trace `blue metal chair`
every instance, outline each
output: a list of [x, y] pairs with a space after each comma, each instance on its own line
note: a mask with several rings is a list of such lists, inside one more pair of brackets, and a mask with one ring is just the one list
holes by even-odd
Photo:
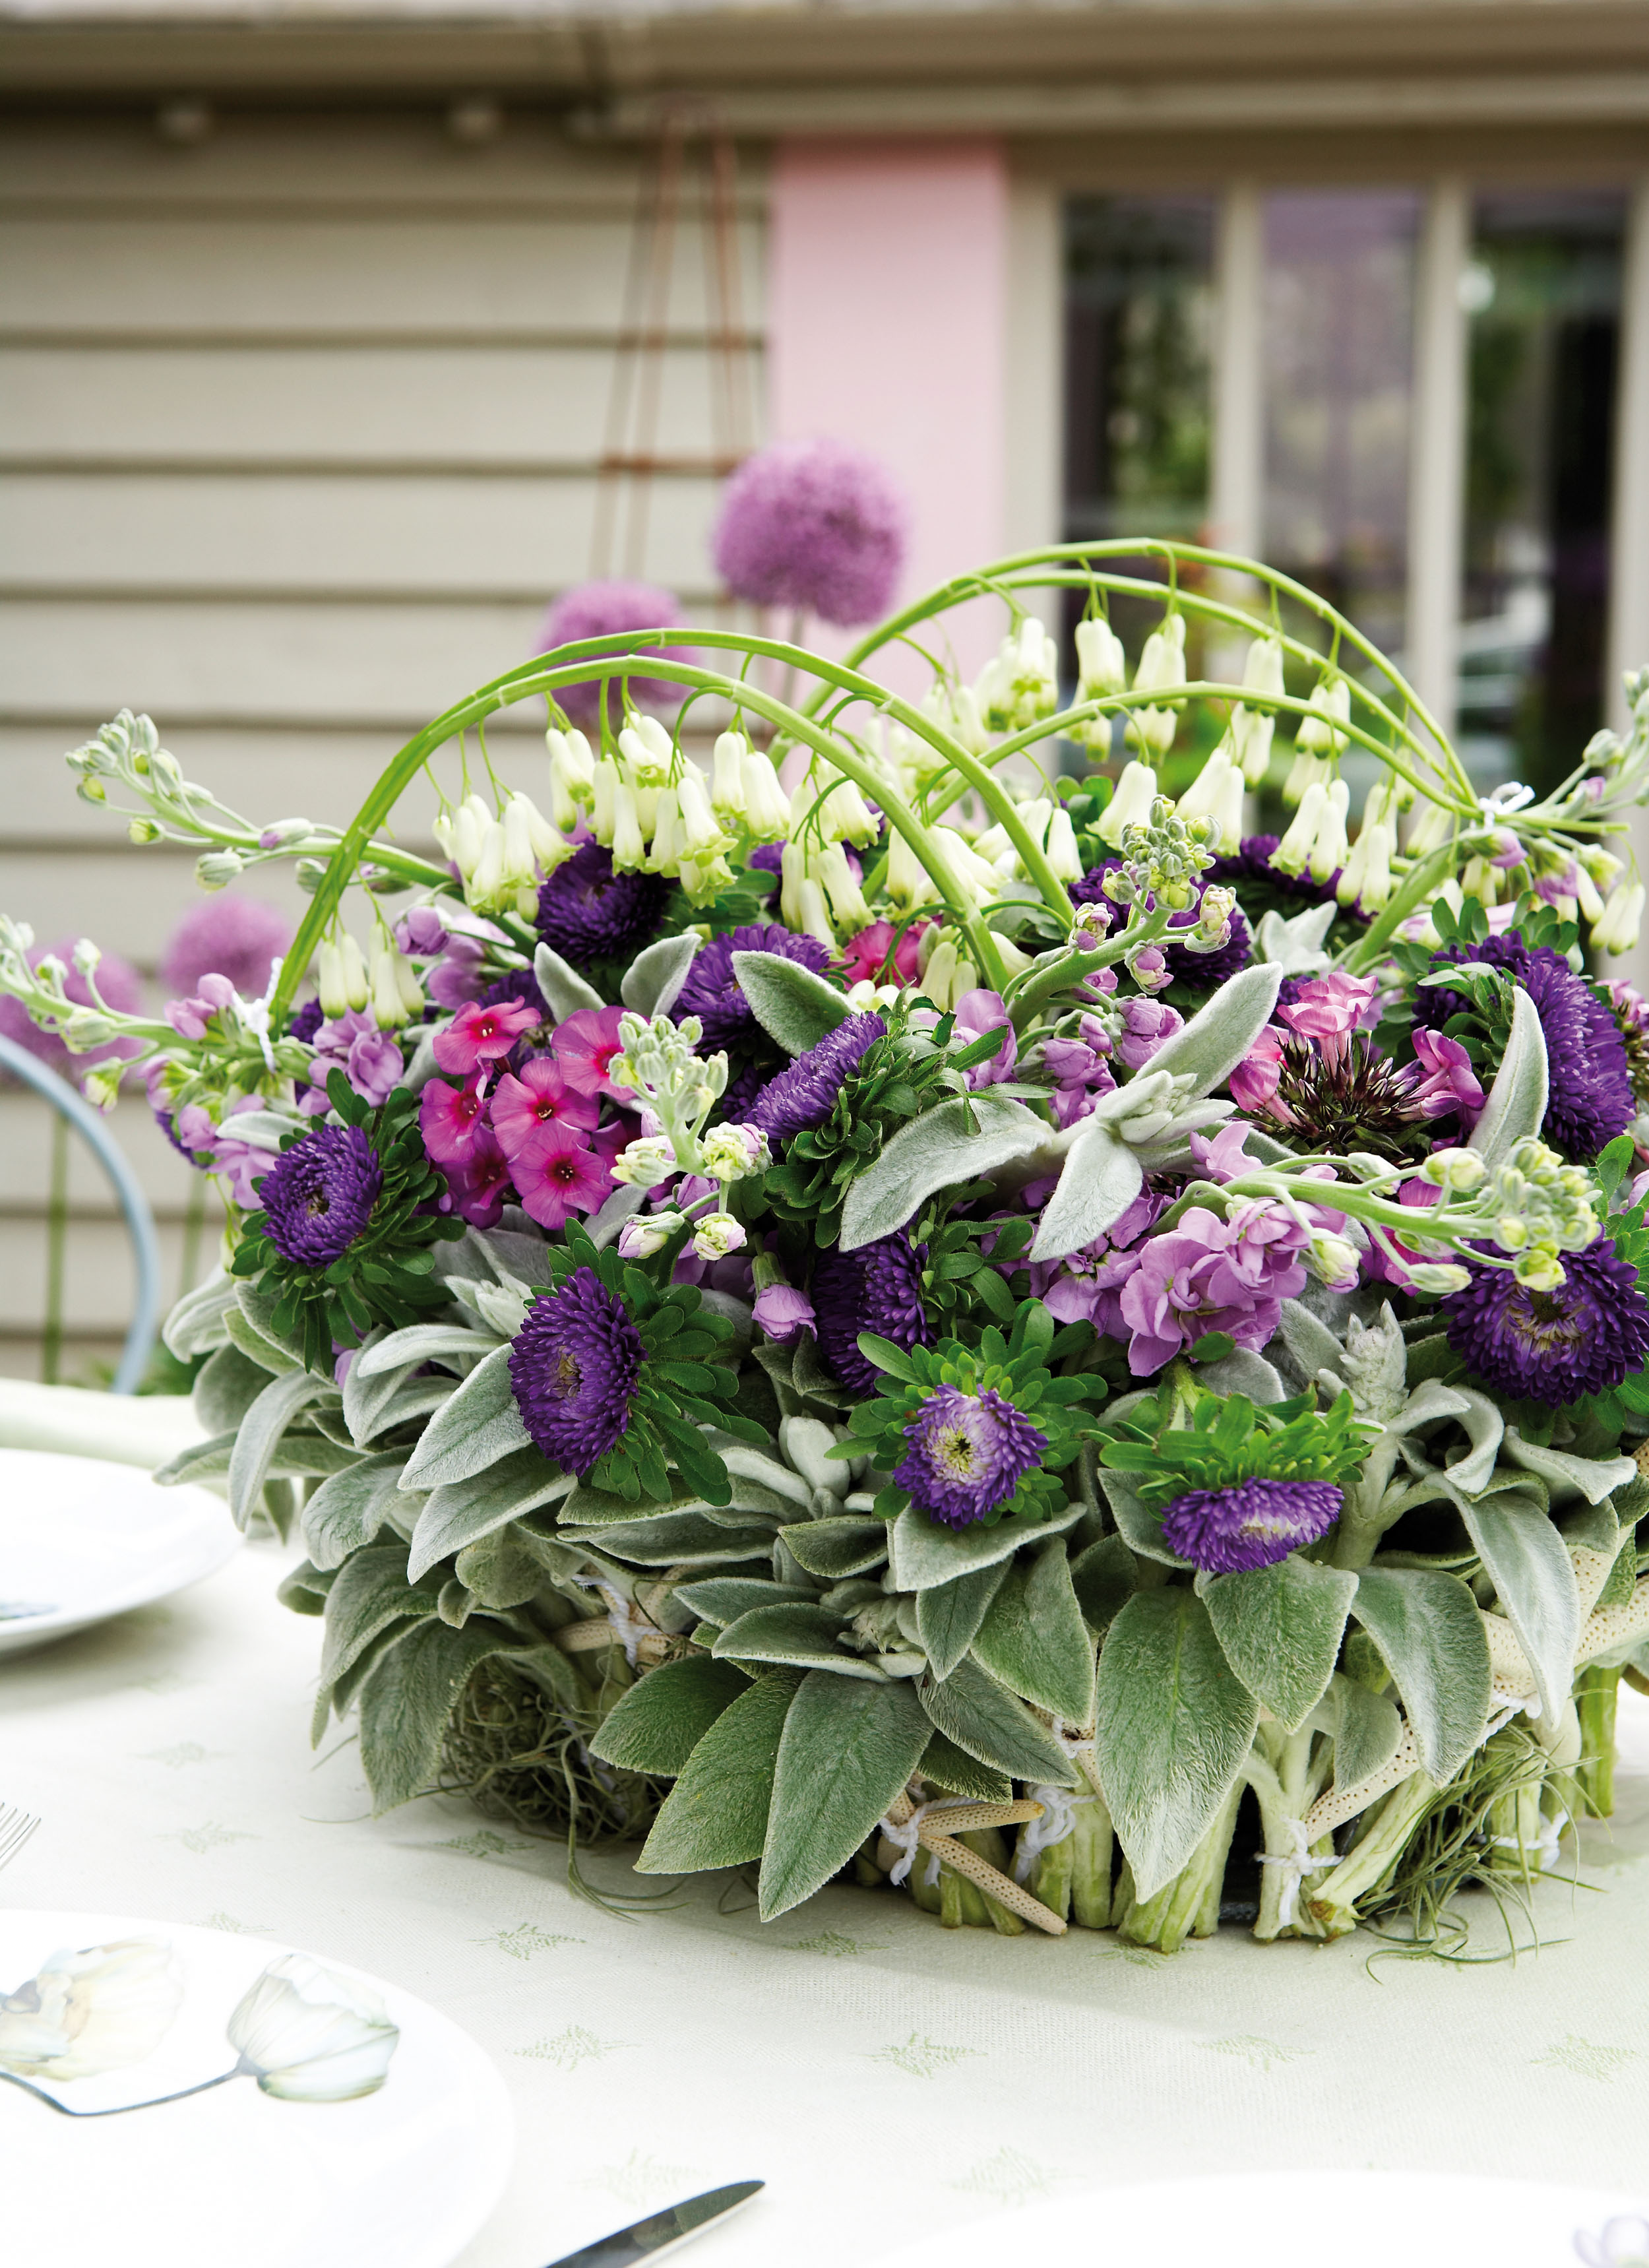
[[137, 1281], [135, 1310], [111, 1391], [119, 1395], [134, 1395], [144, 1374], [158, 1333], [161, 1306], [160, 1256], [153, 1214], [125, 1155], [112, 1137], [102, 1116], [66, 1080], [16, 1042], [0, 1036], [0, 1068], [40, 1094], [63, 1118], [79, 1132], [99, 1160], [112, 1184], [131, 1239]]

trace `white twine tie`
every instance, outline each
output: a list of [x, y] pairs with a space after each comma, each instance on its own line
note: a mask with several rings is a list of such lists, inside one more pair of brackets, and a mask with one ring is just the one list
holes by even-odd
[[[879, 1822], [880, 1831], [901, 1853], [889, 1874], [890, 1883], [902, 1886], [909, 1876], [918, 1848], [922, 1823], [934, 1806], [923, 1802], [916, 1806], [905, 1821], [895, 1824], [885, 1816]], [[929, 1874], [924, 1881], [931, 1881]]]
[[1307, 1874], [1332, 1867], [1339, 1862], [1335, 1857], [1312, 1857], [1303, 1820], [1291, 1817], [1284, 1822], [1292, 1847], [1285, 1854], [1260, 1853], [1259, 1864], [1284, 1869], [1278, 1910], [1280, 1926], [1286, 1926], [1295, 1922], [1299, 1893]]
[[639, 1646], [644, 1638], [657, 1634], [655, 1625], [609, 1581], [599, 1578], [579, 1575], [572, 1579], [581, 1587], [597, 1592], [607, 1608], [607, 1620], [615, 1638], [622, 1646], [629, 1667], [633, 1670], [637, 1666]]
[[1074, 1831], [1076, 1808], [1094, 1801], [1092, 1793], [1077, 1793], [1065, 1789], [1039, 1785], [1027, 1789], [1028, 1797], [1042, 1806], [1042, 1816], [1020, 1827], [1012, 1863], [1013, 1879], [1027, 1885], [1033, 1866], [1043, 1851], [1062, 1843]]
[[1543, 1859], [1547, 1853], [1556, 1858], [1560, 1849], [1563, 1834], [1570, 1823], [1570, 1814], [1563, 1808], [1550, 1823], [1542, 1821], [1542, 1832], [1535, 1840], [1528, 1841], [1518, 1835], [1498, 1835], [1491, 1838], [1496, 1847], [1516, 1849]]

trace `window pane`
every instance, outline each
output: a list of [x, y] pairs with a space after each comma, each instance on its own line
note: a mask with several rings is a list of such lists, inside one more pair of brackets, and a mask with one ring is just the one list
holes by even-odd
[[1469, 397], [1459, 734], [1469, 764], [1485, 784], [1516, 777], [1543, 789], [1563, 777], [1602, 719], [1623, 201], [1614, 195], [1545, 193], [1484, 196], [1476, 207], [1473, 258], [1463, 282], [1469, 318]]
[[1404, 631], [1415, 249], [1422, 202], [1414, 192], [1276, 193], [1265, 203], [1265, 557], [1328, 599], [1387, 652], [1400, 649]]
[[1078, 198], [1066, 206], [1066, 418], [1065, 522], [1067, 540], [1131, 534], [1196, 535], [1205, 516], [1210, 428], [1209, 342], [1215, 202], [1211, 195]]

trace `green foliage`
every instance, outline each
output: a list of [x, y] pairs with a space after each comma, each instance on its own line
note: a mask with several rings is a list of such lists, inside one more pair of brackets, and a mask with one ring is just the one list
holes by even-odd
[[[267, 1215], [260, 1210], [247, 1216], [232, 1271], [273, 1294], [272, 1320], [278, 1334], [300, 1347], [309, 1370], [330, 1376], [335, 1346], [356, 1347], [376, 1325], [406, 1328], [446, 1303], [449, 1294], [433, 1273], [433, 1245], [462, 1236], [463, 1223], [432, 1211], [446, 1183], [426, 1157], [418, 1127], [418, 1098], [408, 1088], [398, 1088], [375, 1110], [351, 1089], [341, 1069], [333, 1068], [326, 1087], [334, 1111], [344, 1124], [364, 1130], [377, 1158], [383, 1182], [367, 1226], [343, 1254], [320, 1272], [283, 1259], [267, 1234]], [[308, 1137], [299, 1133], [283, 1145], [287, 1151]]]
[[[1104, 1399], [1108, 1388], [1097, 1376], [1056, 1376], [1052, 1366], [1089, 1342], [1093, 1327], [1085, 1323], [1060, 1328], [1039, 1300], [1020, 1302], [1008, 1335], [987, 1324], [975, 1350], [954, 1339], [905, 1352], [869, 1333], [861, 1334], [861, 1351], [883, 1371], [875, 1398], [855, 1406], [849, 1417], [852, 1440], [831, 1452], [837, 1458], [870, 1453], [874, 1465], [889, 1471], [905, 1456], [905, 1432], [936, 1388], [946, 1384], [972, 1395], [993, 1388], [1044, 1433], [1049, 1444], [1040, 1464], [1022, 1477], [1012, 1497], [986, 1514], [981, 1525], [993, 1527], [1010, 1517], [1032, 1525], [1061, 1510], [1068, 1494], [1059, 1476], [1073, 1463], [1082, 1443], [1095, 1432], [1085, 1405]], [[883, 1519], [895, 1520], [912, 1505], [909, 1491], [889, 1481], [877, 1494], [873, 1509]]]
[[1196, 1397], [1187, 1424], [1174, 1422], [1184, 1415], [1182, 1395], [1190, 1375], [1184, 1372], [1166, 1381], [1155, 1403], [1139, 1405], [1117, 1428], [1101, 1453], [1105, 1466], [1134, 1475], [1134, 1493], [1156, 1511], [1191, 1491], [1218, 1490], [1254, 1477], [1345, 1484], [1356, 1475], [1368, 1453], [1370, 1429], [1357, 1418], [1351, 1392], [1342, 1392], [1328, 1412], [1318, 1414], [1314, 1393], [1258, 1407], [1239, 1394], [1223, 1399], [1191, 1384]]

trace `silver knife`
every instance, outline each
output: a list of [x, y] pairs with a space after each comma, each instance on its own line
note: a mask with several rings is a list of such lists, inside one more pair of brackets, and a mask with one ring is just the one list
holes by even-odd
[[681, 2243], [713, 2220], [728, 2213], [760, 2191], [766, 2184], [759, 2179], [731, 2184], [678, 2203], [548, 2264], [549, 2268], [637, 2268]]

